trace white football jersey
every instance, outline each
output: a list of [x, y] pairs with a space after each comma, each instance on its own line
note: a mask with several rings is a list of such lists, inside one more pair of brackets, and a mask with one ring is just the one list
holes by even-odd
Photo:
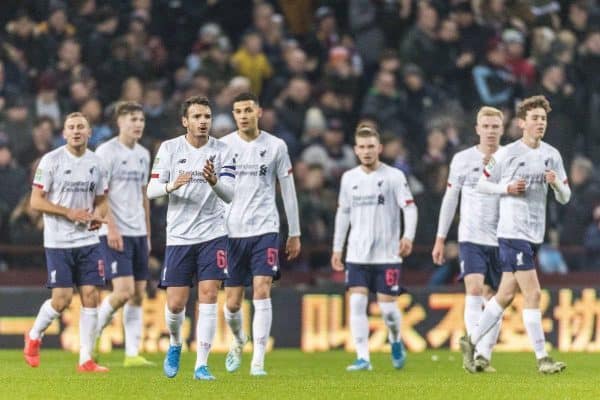
[[546, 213], [546, 205], [548, 186], [545, 180], [545, 170], [555, 170], [558, 179], [566, 183], [567, 179], [561, 155], [555, 148], [543, 141], [535, 150], [524, 144], [520, 139], [497, 151], [484, 169], [485, 176], [491, 181], [506, 186], [522, 177], [526, 182], [526, 189], [525, 194], [520, 196], [506, 195], [501, 196], [500, 203], [500, 215], [497, 233], [498, 238], [517, 239], [525, 240], [537, 244], [542, 243], [545, 231]]
[[367, 173], [359, 166], [345, 172], [342, 177], [339, 198], [339, 212], [350, 212], [350, 230], [347, 247], [346, 262], [368, 264], [398, 263], [402, 261], [399, 255], [399, 243], [401, 236], [401, 209], [414, 203], [406, 178], [402, 171], [382, 163], [377, 170]]
[[[46, 198], [51, 202], [62, 207], [85, 209], [93, 213], [95, 197], [104, 195], [107, 189], [102, 171], [102, 164], [100, 158], [89, 149], [82, 156], [77, 157], [69, 152], [64, 145], [42, 156], [32, 185], [46, 192]], [[44, 213], [44, 248], [75, 248], [99, 243], [98, 231], [89, 231], [87, 224], [77, 224], [64, 217]]]
[[458, 242], [469, 242], [482, 245], [493, 246], [498, 246], [496, 233], [498, 221], [500, 195], [482, 193], [476, 190], [477, 183], [480, 178], [484, 168], [484, 154], [478, 150], [476, 145], [455, 154], [451, 162], [447, 186], [460, 190], [460, 218], [458, 234]]
[[218, 197], [203, 177], [202, 172], [207, 160], [212, 159], [216, 171], [221, 171], [221, 179], [234, 179], [235, 166], [226, 145], [211, 136], [204, 146], [196, 148], [189, 144], [184, 135], [162, 143], [155, 158], [150, 178], [165, 184], [175, 181], [181, 173], [191, 173], [192, 177], [191, 181], [170, 193], [167, 214], [167, 245], [189, 245], [208, 241], [226, 235], [225, 216], [225, 209], [223, 201]]
[[292, 174], [292, 166], [286, 145], [284, 141], [264, 131], [254, 140], [247, 142], [240, 137], [237, 130], [219, 139], [228, 146], [233, 154], [236, 166], [235, 193], [229, 208], [227, 223], [228, 233], [230, 237], [238, 238], [262, 235], [268, 233], [278, 233], [280, 224], [279, 216], [276, 204], [276, 180]]
[[[150, 155], [147, 149], [136, 143], [132, 149], [123, 144], [116, 137], [98, 146], [96, 153], [102, 160], [104, 167], [105, 179], [108, 185], [108, 197], [110, 209], [120, 233], [124, 236], [142, 236], [147, 235], [146, 219], [144, 207], [143, 187], [148, 184], [148, 176], [150, 165]], [[98, 233], [101, 235], [107, 235], [107, 228], [104, 224]]]

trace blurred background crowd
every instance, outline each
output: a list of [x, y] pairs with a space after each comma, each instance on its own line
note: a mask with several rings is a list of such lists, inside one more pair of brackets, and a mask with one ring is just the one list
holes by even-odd
[[[552, 104], [546, 140], [561, 151], [574, 193], [569, 204], [562, 207], [550, 199], [547, 239], [539, 258], [541, 270], [551, 274], [579, 270], [600, 270], [600, 184], [597, 173], [600, 156], [600, 6], [595, 0], [202, 0], [2, 0], [0, 8], [0, 269], [44, 268], [41, 216], [28, 206], [32, 174], [41, 155], [63, 144], [61, 121], [66, 114], [80, 110], [92, 124], [91, 149], [116, 134], [111, 110], [117, 100], [130, 100], [143, 104], [147, 125], [142, 143], [154, 153], [161, 141], [183, 133], [178, 113], [179, 103], [189, 95], [208, 95], [213, 105], [213, 135], [219, 137], [236, 129], [231, 114], [231, 101], [239, 93], [250, 90], [260, 96], [263, 113], [260, 127], [286, 140], [293, 161], [301, 215], [303, 252], [299, 261], [285, 267], [288, 271], [325, 272], [329, 259], [340, 175], [357, 164], [352, 147], [352, 131], [358, 122], [374, 124], [382, 133], [384, 161], [402, 170], [408, 178], [419, 209], [415, 254], [406, 261], [407, 269], [431, 270], [431, 283], [451, 282], [456, 272], [456, 246], [448, 246], [448, 265], [434, 270], [430, 255], [451, 157], [476, 141], [474, 115], [481, 105], [491, 105], [505, 111], [505, 143], [520, 137], [514, 114], [515, 104], [526, 95], [544, 94]], [[153, 263], [159, 266], [164, 246], [165, 198], [152, 202]]]

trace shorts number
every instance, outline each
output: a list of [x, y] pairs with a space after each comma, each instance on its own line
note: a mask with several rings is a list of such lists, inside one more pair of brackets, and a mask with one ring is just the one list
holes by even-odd
[[399, 281], [400, 271], [396, 269], [387, 269], [385, 272], [385, 278], [386, 284], [387, 286], [391, 286], [398, 285]]
[[267, 251], [267, 264], [271, 266], [276, 266], [278, 262], [278, 249], [274, 248], [268, 248]]
[[227, 255], [225, 250], [217, 250], [216, 255], [216, 261], [218, 268], [224, 269], [227, 265]]

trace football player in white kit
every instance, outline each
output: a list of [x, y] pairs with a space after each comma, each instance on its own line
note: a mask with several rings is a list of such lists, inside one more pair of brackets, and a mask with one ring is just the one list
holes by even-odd
[[253, 354], [250, 371], [253, 376], [265, 376], [264, 359], [272, 321], [271, 288], [273, 280], [279, 273], [279, 217], [276, 205], [276, 182], [279, 181], [288, 223], [288, 237], [285, 249], [289, 261], [299, 255], [301, 246], [298, 207], [291, 163], [285, 142], [267, 132], [259, 130], [258, 122], [261, 112], [257, 98], [252, 93], [242, 93], [235, 98], [233, 104], [233, 115], [238, 129], [221, 139], [233, 151], [236, 164], [235, 195], [231, 204], [227, 220], [228, 236], [228, 275], [225, 286], [227, 300], [224, 310], [225, 318], [234, 336], [230, 350], [226, 358], [226, 369], [231, 373], [241, 366], [242, 349], [247, 339], [243, 331], [241, 307], [245, 286], [252, 285], [254, 310], [253, 325]]
[[[500, 147], [500, 139], [503, 133], [503, 113], [498, 109], [486, 106], [481, 108], [477, 115], [476, 130], [479, 140], [478, 144], [455, 154], [451, 162], [447, 188], [441, 205], [437, 235], [432, 253], [433, 263], [440, 265], [444, 263], [444, 256], [446, 236], [454, 218], [460, 196], [460, 218], [458, 235], [461, 276], [465, 285], [465, 301], [464, 318], [467, 334], [471, 333], [481, 316], [485, 302], [493, 296], [499, 285], [501, 274], [498, 256], [498, 242], [496, 234], [500, 195], [482, 193], [476, 190], [477, 183], [488, 160]], [[499, 333], [501, 318], [478, 344], [475, 360], [479, 371], [494, 372], [494, 368], [490, 365], [491, 355]]]
[[106, 179], [109, 189], [108, 194], [109, 210], [107, 216], [108, 223], [101, 228], [99, 232], [106, 269], [106, 279], [112, 282], [112, 293], [104, 298], [98, 310], [98, 327], [96, 343], [106, 325], [110, 322], [115, 311], [123, 307], [123, 322], [125, 334], [125, 367], [150, 366], [155, 365], [138, 354], [142, 332], [142, 300], [145, 293], [149, 272], [148, 264], [150, 227], [149, 203], [146, 193], [150, 163], [150, 155], [148, 150], [138, 143], [142, 136], [145, 124], [142, 105], [132, 102], [121, 102], [116, 105], [114, 112], [118, 129], [118, 136], [100, 145], [96, 151], [103, 161]]
[[460, 343], [463, 354], [463, 364], [469, 372], [476, 372], [476, 367], [473, 358], [475, 346], [502, 316], [503, 310], [510, 305], [519, 288], [524, 298], [523, 322], [534, 349], [539, 373], [559, 373], [567, 366], [562, 362], [554, 361], [546, 352], [541, 312], [539, 308], [541, 291], [535, 265], [536, 248], [543, 242], [546, 224], [546, 203], [548, 187], [552, 189], [557, 202], [564, 204], [568, 202], [571, 194], [561, 155], [555, 148], [542, 141], [547, 127], [547, 117], [551, 109], [545, 96], [534, 96], [524, 100], [516, 109], [523, 138], [504, 147], [494, 154], [486, 166], [477, 186], [480, 192], [501, 194], [497, 234], [499, 243], [499, 255], [503, 273], [497, 293], [487, 304], [477, 326], [468, 335], [461, 338]]
[[44, 221], [44, 244], [48, 274], [47, 286], [52, 289], [51, 299], [46, 300], [41, 307], [31, 330], [25, 334], [24, 358], [30, 366], [37, 367], [40, 362], [39, 351], [44, 330], [70, 305], [73, 294], [73, 286], [77, 286], [81, 300], [79, 333], [80, 341], [79, 372], [108, 372], [107, 368], [97, 365], [91, 357], [97, 326], [97, 308], [99, 301], [99, 287], [104, 286], [104, 266], [97, 231], [105, 220], [107, 205], [105, 194], [107, 188], [103, 176], [101, 159], [86, 147], [91, 133], [89, 122], [81, 113], [71, 113], [65, 119], [63, 133], [66, 144], [44, 155], [41, 160], [35, 175], [31, 198], [31, 208], [42, 212]]
[[[350, 294], [350, 331], [356, 347], [357, 360], [347, 367], [347, 371], [372, 370], [368, 348], [369, 330], [367, 311], [369, 292], [376, 293], [382, 316], [389, 330], [392, 366], [400, 370], [405, 364], [406, 354], [400, 335], [401, 315], [396, 299], [401, 293], [400, 278], [402, 258], [411, 254], [417, 224], [418, 212], [405, 176], [402, 171], [379, 161], [382, 150], [379, 135], [373, 128], [362, 125], [357, 128], [355, 135], [355, 152], [359, 159], [360, 165], [342, 174], [331, 261], [332, 268], [337, 271], [344, 271], [342, 253], [347, 234], [350, 228], [346, 258], [346, 286]], [[402, 237], [402, 213], [405, 218]]]
[[[163, 364], [164, 374], [171, 379], [178, 373], [182, 346], [181, 327], [185, 317], [185, 308], [188, 301], [191, 287], [198, 282], [198, 313], [196, 331], [197, 356], [194, 371], [194, 380], [215, 380], [208, 367], [208, 358], [216, 330], [217, 316], [217, 292], [226, 276], [227, 258], [226, 251], [227, 247], [224, 202], [230, 202], [232, 197], [235, 165], [225, 144], [209, 136], [212, 116], [210, 103], [205, 97], [195, 96], [185, 100], [181, 107], [181, 121], [186, 130], [185, 134], [162, 143], [156, 155], [147, 192], [150, 199], [168, 195], [166, 255], [161, 273], [160, 288], [166, 288], [167, 302], [165, 309], [165, 320], [170, 333], [170, 345]], [[219, 171], [220, 180], [212, 171]]]

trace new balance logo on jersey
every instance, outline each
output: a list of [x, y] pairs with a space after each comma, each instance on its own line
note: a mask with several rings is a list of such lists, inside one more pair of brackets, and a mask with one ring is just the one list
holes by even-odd
[[185, 164], [187, 161], [188, 160], [184, 158], [177, 161], [179, 162], [177, 163], [181, 164]]
[[92, 182], [90, 183], [89, 192], [94, 192], [95, 190], [96, 185], [95, 182]]
[[266, 153], [266, 149], [263, 150], [259, 152], [260, 157], [264, 157]]
[[122, 160], [121, 163], [123, 165], [127, 165], [127, 160]]
[[525, 162], [523, 161], [521, 161], [518, 165], [518, 167], [522, 167], [525, 166]]
[[64, 174], [67, 175], [71, 174], [72, 171], [69, 169], [67, 170], [66, 171], [65, 169]]
[[381, 187], [384, 181], [382, 180], [381, 180], [377, 182], [378, 187]]
[[479, 172], [480, 170], [481, 169], [477, 167], [473, 169], [473, 172]]
[[517, 266], [522, 266], [524, 264], [523, 257], [523, 252], [518, 252], [516, 256], [516, 262]]
[[51, 271], [50, 276], [50, 282], [51, 284], [55, 284], [56, 282], [56, 270], [52, 270], [54, 271]]
[[265, 176], [267, 172], [267, 166], [263, 164], [259, 168], [259, 176]]
[[357, 190], [358, 189], [358, 185], [354, 185], [352, 188], [352, 190]]

